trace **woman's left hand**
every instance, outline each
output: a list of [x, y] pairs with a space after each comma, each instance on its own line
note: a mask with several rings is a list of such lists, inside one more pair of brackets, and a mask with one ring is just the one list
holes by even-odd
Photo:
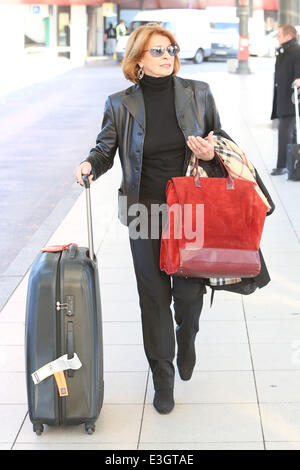
[[213, 131], [211, 131], [208, 135], [208, 140], [206, 140], [198, 136], [197, 137], [193, 136], [189, 136], [187, 142], [188, 147], [190, 148], [195, 156], [203, 160], [212, 160], [214, 157], [214, 148], [213, 135]]

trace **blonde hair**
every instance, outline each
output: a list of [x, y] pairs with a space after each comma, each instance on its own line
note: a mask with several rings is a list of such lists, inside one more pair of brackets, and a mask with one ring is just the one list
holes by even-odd
[[[137, 73], [140, 67], [139, 67], [138, 63], [141, 59], [150, 37], [154, 34], [159, 34], [165, 36], [170, 40], [171, 44], [176, 46], [180, 49], [178, 44], [171, 32], [162, 27], [157, 23], [147, 23], [147, 24], [139, 27], [130, 34], [126, 47], [125, 54], [122, 64], [122, 70], [125, 77], [127, 79], [134, 83], [138, 83]], [[173, 73], [171, 74], [176, 75], [180, 68], [180, 61], [178, 56], [175, 56]]]
[[297, 30], [293, 25], [288, 24], [284, 24], [279, 26], [279, 28], [281, 28], [283, 32], [283, 35], [286, 36], [290, 35], [293, 39], [294, 38], [297, 36]]

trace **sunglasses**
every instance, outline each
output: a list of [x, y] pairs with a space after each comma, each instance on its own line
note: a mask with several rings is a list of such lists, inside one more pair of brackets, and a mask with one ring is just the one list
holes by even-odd
[[148, 50], [144, 50], [144, 52], [148, 52], [147, 51], [151, 54], [152, 57], [162, 57], [166, 49], [168, 53], [171, 56], [176, 56], [179, 51], [179, 49], [177, 46], [171, 45], [166, 48], [161, 46], [154, 47]]

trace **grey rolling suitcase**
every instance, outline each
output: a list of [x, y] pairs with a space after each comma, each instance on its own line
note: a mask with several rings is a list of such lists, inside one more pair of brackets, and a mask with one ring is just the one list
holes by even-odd
[[296, 123], [296, 134], [297, 138], [296, 140], [296, 144], [287, 144], [287, 177], [289, 180], [300, 181], [300, 132], [299, 113], [298, 90], [295, 84], [293, 84], [294, 90], [295, 109]]
[[62, 247], [53, 247], [41, 252], [34, 261], [30, 273], [27, 296], [25, 332], [26, 373], [29, 417], [38, 436], [44, 431], [43, 423], [51, 426], [85, 424], [85, 430], [91, 435], [95, 430], [95, 423], [100, 413], [103, 401], [104, 386], [103, 375], [103, 352], [101, 306], [97, 261], [94, 255], [89, 180], [85, 177], [89, 247], [79, 247], [74, 244]]

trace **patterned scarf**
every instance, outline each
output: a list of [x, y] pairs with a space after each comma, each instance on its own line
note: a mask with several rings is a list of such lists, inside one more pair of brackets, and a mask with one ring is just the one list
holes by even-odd
[[[235, 143], [230, 140], [220, 136], [213, 136], [215, 152], [219, 157], [221, 157], [228, 172], [234, 178], [246, 180], [254, 182], [256, 191], [266, 205], [268, 212], [271, 208], [271, 207], [256, 181], [255, 169], [250, 161], [246, 157], [244, 153]], [[242, 280], [239, 278], [209, 278], [209, 284], [212, 286], [217, 286], [237, 283]], [[187, 169], [186, 176], [195, 176], [196, 172], [196, 157], [193, 153], [192, 155]], [[198, 170], [200, 177], [208, 177], [208, 175], [204, 169], [200, 166], [198, 161]]]

